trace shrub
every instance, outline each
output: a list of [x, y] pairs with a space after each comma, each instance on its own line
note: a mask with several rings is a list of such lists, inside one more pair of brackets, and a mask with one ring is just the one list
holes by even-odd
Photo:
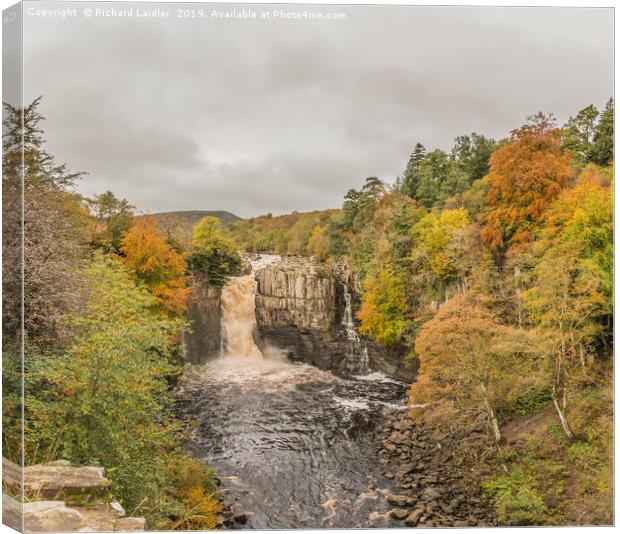
[[523, 472], [520, 468], [512, 467], [508, 474], [490, 480], [483, 483], [483, 488], [487, 494], [493, 498], [495, 508], [500, 524], [514, 526], [542, 525], [548, 523], [549, 511], [538, 489], [538, 484], [534, 477]]
[[551, 400], [551, 388], [546, 384], [535, 384], [524, 391], [514, 399], [512, 408], [514, 413], [518, 415], [529, 415], [535, 413], [547, 405]]

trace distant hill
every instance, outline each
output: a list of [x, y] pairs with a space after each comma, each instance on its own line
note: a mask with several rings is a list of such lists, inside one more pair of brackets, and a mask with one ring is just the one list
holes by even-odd
[[208, 216], [216, 217], [224, 224], [240, 220], [241, 218], [227, 211], [215, 210], [189, 210], [187, 211], [174, 211], [154, 213], [152, 215], [160, 222], [164, 219], [176, 218], [177, 219], [183, 219], [189, 228], [192, 228], [201, 218]]

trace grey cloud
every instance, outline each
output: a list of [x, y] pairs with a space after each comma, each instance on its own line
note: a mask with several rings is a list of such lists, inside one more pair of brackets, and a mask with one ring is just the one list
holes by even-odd
[[[554, 112], [561, 122], [589, 103], [601, 106], [613, 92], [613, 12], [609, 9], [539, 8], [353, 7], [305, 6], [316, 11], [346, 11], [347, 22], [114, 19], [25, 19], [25, 92], [27, 101], [43, 93], [49, 149], [72, 167], [89, 172], [79, 186], [86, 195], [110, 189], [144, 210], [227, 209], [243, 216], [338, 207], [345, 192], [371, 174], [391, 181], [401, 172], [412, 146], [419, 140], [429, 148], [449, 148], [455, 136], [473, 131], [500, 138], [537, 110]], [[88, 4], [71, 3], [79, 11]], [[174, 10], [178, 5], [156, 4]]]

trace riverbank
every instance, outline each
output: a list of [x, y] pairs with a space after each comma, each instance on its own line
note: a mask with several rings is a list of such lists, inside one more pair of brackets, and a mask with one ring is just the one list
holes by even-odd
[[[434, 438], [421, 425], [410, 418], [406, 411], [398, 410], [386, 414], [385, 420], [375, 434], [378, 444], [376, 450], [383, 469], [383, 475], [393, 481], [399, 489], [399, 493], [390, 496], [388, 500], [394, 507], [390, 512], [393, 517], [404, 522], [407, 527], [469, 527], [493, 526], [495, 522], [491, 504], [480, 491], [481, 469], [465, 463], [458, 453], [456, 439], [452, 437]], [[473, 432], [469, 439], [475, 440], [477, 436]]]

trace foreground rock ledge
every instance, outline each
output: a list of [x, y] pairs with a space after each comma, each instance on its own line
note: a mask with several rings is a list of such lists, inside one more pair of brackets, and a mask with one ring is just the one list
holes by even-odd
[[[110, 483], [105, 476], [103, 467], [72, 467], [67, 461], [59, 461], [48, 464], [28, 466], [24, 469], [3, 457], [3, 522], [8, 526], [17, 530], [27, 532], [61, 532], [144, 531], [146, 526], [145, 518], [138, 517], [125, 517], [125, 512], [120, 504], [110, 499], [108, 494]], [[7, 492], [15, 496], [24, 495], [26, 502], [22, 503]], [[23, 471], [23, 493], [21, 479]]]

